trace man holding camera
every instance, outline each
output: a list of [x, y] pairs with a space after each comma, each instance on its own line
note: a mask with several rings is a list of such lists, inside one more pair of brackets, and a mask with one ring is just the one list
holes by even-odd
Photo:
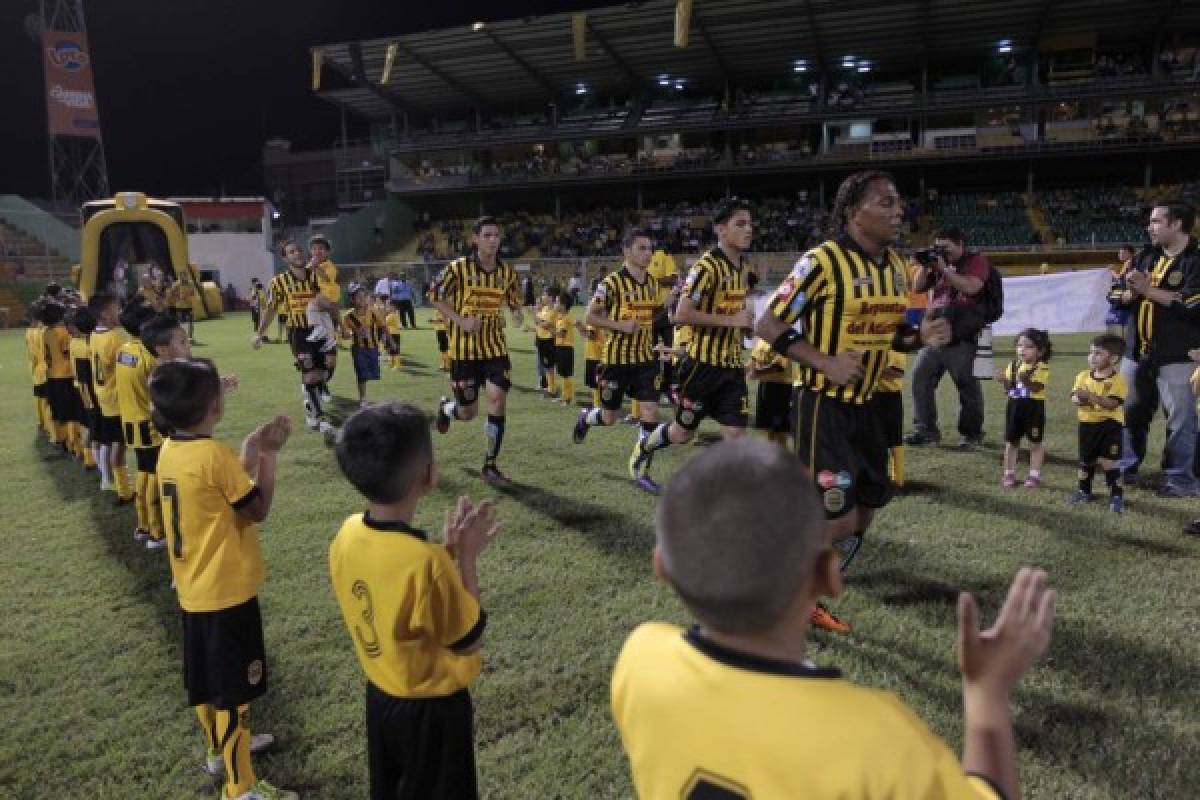
[[914, 254], [917, 264], [914, 292], [932, 291], [928, 314], [934, 317], [944, 317], [950, 322], [953, 333], [952, 342], [942, 347], [926, 346], [919, 351], [913, 371], [913, 394], [915, 429], [904, 438], [909, 446], [941, 442], [937, 416], [936, 390], [944, 374], [948, 371], [958, 390], [960, 406], [958, 429], [960, 434], [959, 449], [968, 450], [980, 444], [983, 438], [984, 402], [981, 386], [973, 371], [978, 336], [986, 321], [979, 307], [983, 290], [991, 267], [985, 255], [967, 250], [964, 232], [954, 226], [936, 231], [934, 246]]

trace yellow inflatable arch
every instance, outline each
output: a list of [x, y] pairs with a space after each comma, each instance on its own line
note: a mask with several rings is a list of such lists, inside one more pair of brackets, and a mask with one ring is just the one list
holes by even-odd
[[126, 295], [136, 293], [136, 270], [155, 262], [170, 280], [181, 279], [197, 289], [193, 294], [193, 312], [196, 319], [204, 319], [222, 313], [223, 301], [219, 286], [212, 282], [201, 283], [195, 265], [188, 260], [186, 229], [182, 208], [178, 203], [150, 198], [138, 192], [121, 192], [112, 199], [87, 202], [82, 210], [80, 263], [72, 269], [79, 292], [86, 298], [98, 291], [118, 293], [116, 283], [120, 278], [118, 264], [125, 264]]

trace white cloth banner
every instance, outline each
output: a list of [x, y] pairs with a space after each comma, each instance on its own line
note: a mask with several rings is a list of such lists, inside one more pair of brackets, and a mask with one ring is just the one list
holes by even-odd
[[1004, 278], [1004, 315], [992, 326], [995, 335], [1013, 335], [1026, 328], [1037, 328], [1053, 333], [1069, 333], [1103, 331], [1109, 308], [1106, 297], [1111, 283], [1111, 273], [1107, 268], [1045, 275]]

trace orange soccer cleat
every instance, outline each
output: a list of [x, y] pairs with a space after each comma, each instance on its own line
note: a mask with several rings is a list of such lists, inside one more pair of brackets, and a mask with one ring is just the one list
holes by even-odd
[[852, 631], [851, 626], [834, 615], [824, 605], [818, 604], [814, 609], [811, 614], [810, 620], [813, 627], [832, 632], [839, 633], [848, 633]]

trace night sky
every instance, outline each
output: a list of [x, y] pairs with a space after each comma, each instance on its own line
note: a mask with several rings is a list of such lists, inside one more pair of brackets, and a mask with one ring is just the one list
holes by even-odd
[[[110, 183], [114, 191], [133, 189], [161, 196], [262, 195], [261, 147], [266, 139], [278, 136], [292, 141], [295, 150], [329, 147], [340, 133], [339, 111], [311, 94], [310, 46], [487, 21], [606, 5], [602, 2], [547, 1], [426, 3], [411, 0], [322, 2], [302, 0], [84, 0]], [[39, 9], [37, 0], [0, 0], [0, 69], [3, 73], [4, 122], [0, 127], [0, 192], [40, 197], [48, 196], [46, 117], [40, 50], [24, 33], [24, 16]]]

